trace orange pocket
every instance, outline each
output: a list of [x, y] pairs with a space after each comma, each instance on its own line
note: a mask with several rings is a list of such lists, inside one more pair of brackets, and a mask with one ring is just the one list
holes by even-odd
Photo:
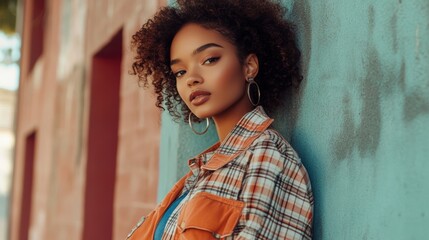
[[242, 210], [244, 206], [243, 202], [235, 200], [223, 198], [206, 192], [197, 193], [197, 194], [184, 205], [178, 217], [178, 223], [175, 235], [175, 239], [184, 240], [198, 240], [221, 239], [231, 235], [241, 215]]

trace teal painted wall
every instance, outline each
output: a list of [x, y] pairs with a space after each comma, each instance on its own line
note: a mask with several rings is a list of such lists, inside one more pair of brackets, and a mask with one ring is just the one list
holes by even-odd
[[[296, 24], [299, 42], [303, 55], [303, 69], [304, 81], [298, 91], [290, 91], [285, 98], [286, 108], [276, 111], [274, 125], [292, 144], [300, 155], [310, 174], [316, 203], [315, 208], [314, 239], [429, 239], [429, 233], [429, 109], [429, 0], [369, 0], [365, 1], [339, 0], [310, 1], [306, 0], [289, 1], [283, 0], [284, 5], [290, 10], [286, 16]], [[163, 196], [176, 179], [186, 172], [186, 158], [194, 155], [214, 142], [216, 138], [214, 130], [202, 137], [193, 135], [186, 124], [172, 124], [168, 116], [164, 114], [163, 121], [159, 198]]]

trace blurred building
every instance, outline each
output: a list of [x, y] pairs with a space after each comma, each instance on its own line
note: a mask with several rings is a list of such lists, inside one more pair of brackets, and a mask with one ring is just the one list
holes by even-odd
[[7, 210], [10, 187], [12, 168], [12, 160], [14, 141], [13, 121], [14, 115], [16, 96], [16, 92], [11, 90], [0, 88], [0, 240], [6, 239], [7, 225], [7, 220], [8, 212]]
[[[5, 11], [4, 5], [0, 5], [0, 15], [3, 15], [0, 25], [0, 240], [7, 240], [8, 219], [9, 211], [8, 212], [10, 191], [12, 176], [12, 164], [14, 144], [15, 142], [14, 122], [16, 103], [16, 92], [18, 85], [19, 71], [20, 39], [19, 35], [13, 32], [14, 25], [10, 22], [5, 24], [3, 23]], [[14, 16], [13, 12], [13, 8], [9, 8], [9, 14]]]
[[137, 79], [129, 74], [133, 57], [130, 47], [131, 36], [165, 2], [161, 0], [134, 1], [130, 0], [116, 1], [64, 0], [60, 1], [26, 0], [20, 3], [23, 23], [20, 80], [18, 100], [16, 147], [9, 235], [11, 240], [34, 239], [124, 239], [139, 218], [155, 207], [157, 194], [160, 124], [160, 112], [154, 107], [154, 95], [138, 87]]

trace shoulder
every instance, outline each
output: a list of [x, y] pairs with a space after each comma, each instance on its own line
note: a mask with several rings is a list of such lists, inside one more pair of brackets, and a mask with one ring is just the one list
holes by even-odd
[[288, 186], [292, 184], [297, 189], [299, 189], [306, 194], [312, 203], [312, 193], [310, 179], [307, 171], [300, 158], [296, 152], [280, 133], [273, 129], [267, 129], [257, 138], [253, 141], [248, 150], [251, 156], [248, 170], [258, 172], [263, 172], [268, 175], [276, 176], [275, 178], [284, 185]]
[[287, 162], [291, 162], [296, 164], [301, 165], [301, 161], [297, 153], [286, 139], [277, 131], [274, 129], [270, 128], [263, 131], [250, 145], [247, 151], [250, 151], [254, 154], [258, 155], [262, 154], [267, 155], [276, 156], [281, 159], [284, 165]]

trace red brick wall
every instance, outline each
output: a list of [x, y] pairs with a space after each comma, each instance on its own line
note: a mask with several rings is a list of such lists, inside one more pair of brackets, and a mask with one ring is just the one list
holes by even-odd
[[[160, 111], [154, 107], [155, 98], [151, 93], [138, 87], [135, 77], [129, 74], [133, 55], [130, 49], [130, 37], [147, 18], [151, 16], [165, 1], [92, 1], [88, 0], [54, 1], [46, 1], [45, 11], [43, 51], [31, 70], [31, 35], [32, 29], [31, 16], [34, 0], [26, 0], [24, 6], [24, 21], [22, 47], [21, 77], [18, 106], [16, 155], [15, 159], [10, 226], [10, 240], [22, 239], [19, 234], [27, 232], [32, 239], [83, 239], [85, 219], [85, 192], [87, 180], [88, 138], [91, 126], [90, 121], [92, 59], [118, 32], [122, 32], [122, 59], [120, 67], [119, 116], [113, 200], [112, 239], [124, 239], [128, 232], [141, 216], [149, 212], [156, 204], [158, 172], [160, 121]], [[33, 174], [31, 186], [30, 212], [21, 212], [23, 191], [26, 148], [25, 140], [36, 131]], [[29, 229], [22, 229], [20, 224], [28, 214]], [[96, 159], [102, 163], [103, 159]]]

